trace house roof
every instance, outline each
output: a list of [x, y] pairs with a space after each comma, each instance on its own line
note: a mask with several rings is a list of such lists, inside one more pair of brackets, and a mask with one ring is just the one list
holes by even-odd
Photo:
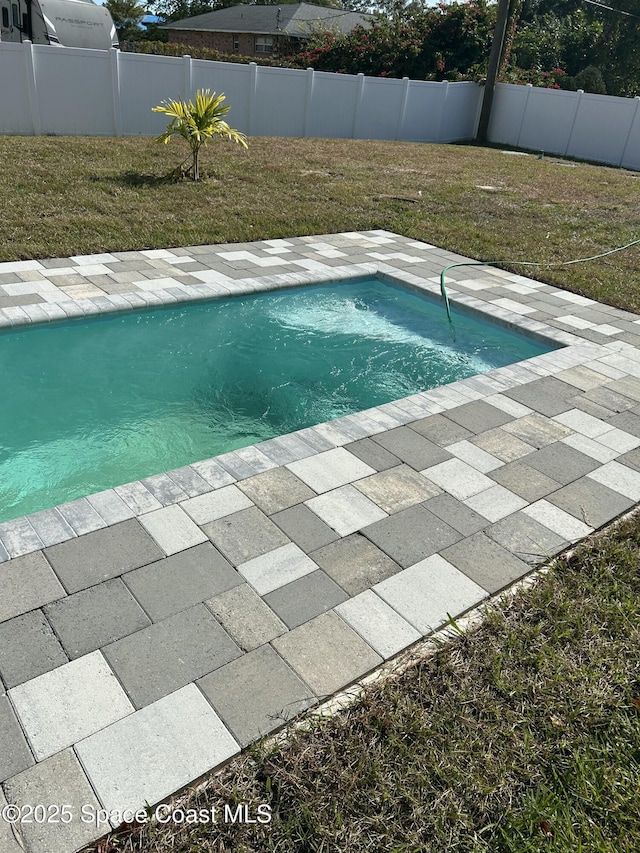
[[280, 5], [256, 5], [240, 4], [165, 24], [164, 29], [217, 32], [250, 33], [269, 35], [286, 35], [299, 38], [307, 36], [316, 28], [336, 30], [345, 33], [349, 32], [358, 25], [369, 25], [370, 16], [328, 7], [304, 3]]

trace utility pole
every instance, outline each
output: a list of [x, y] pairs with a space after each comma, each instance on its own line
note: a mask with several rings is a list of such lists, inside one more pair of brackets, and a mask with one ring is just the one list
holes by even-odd
[[475, 142], [486, 143], [497, 74], [503, 50], [510, 5], [510, 0], [499, 0], [499, 4], [496, 23], [491, 51], [488, 66], [487, 77], [485, 83], [481, 113]]

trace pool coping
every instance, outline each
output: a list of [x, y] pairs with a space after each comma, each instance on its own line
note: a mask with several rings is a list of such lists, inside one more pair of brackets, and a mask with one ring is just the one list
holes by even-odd
[[[35, 617], [58, 626], [52, 607], [76, 594], [127, 578], [151, 565], [165, 565], [222, 535], [215, 522], [247, 512], [273, 519], [249, 485], [284, 473], [307, 488], [290, 507], [330, 528], [337, 542], [366, 538], [396, 565], [397, 572], [335, 602], [292, 627], [283, 624], [311, 577], [336, 591], [317, 562], [323, 549], [297, 546], [295, 524], [285, 539], [255, 558], [230, 560], [241, 586], [281, 621], [284, 631], [247, 651], [234, 634], [219, 639], [231, 657], [153, 699], [153, 685], [137, 696], [127, 666], [113, 651], [119, 640], [75, 657], [64, 655], [47, 670], [15, 685], [6, 681], [0, 654], [0, 730], [14, 759], [13, 773], [0, 775], [0, 802], [64, 802], [107, 804], [119, 801], [111, 786], [114, 773], [142, 801], [158, 802], [233, 757], [246, 740], [230, 679], [244, 692], [261, 682], [261, 669], [287, 695], [296, 694], [288, 713], [252, 734], [248, 742], [352, 683], [439, 628], [449, 616], [464, 614], [533, 570], [548, 558], [640, 501], [640, 464], [633, 454], [640, 444], [640, 317], [493, 266], [451, 270], [447, 287], [453, 308], [478, 312], [514, 329], [562, 345], [561, 349], [425, 392], [0, 524], [0, 575], [13, 578], [11, 615], [0, 610], [0, 627]], [[439, 267], [472, 260], [402, 236], [379, 230], [245, 244], [85, 256], [0, 264], [0, 329], [231, 295], [374, 275], [439, 296]], [[126, 768], [131, 739], [146, 728], [160, 736], [164, 725], [188, 755], [179, 773], [170, 760], [160, 776], [142, 760], [134, 779]], [[558, 487], [531, 501], [499, 484], [491, 475], [522, 457], [539, 466], [532, 474], [550, 480], [550, 452], [558, 455]], [[69, 853], [108, 831], [74, 821], [72, 827], [22, 829], [30, 853]], [[126, 550], [132, 535], [148, 549], [140, 563], [83, 588], [81, 574], [92, 570], [88, 552], [99, 562], [98, 546]], [[80, 728], [71, 736], [44, 696], [51, 685], [62, 695], [93, 691], [110, 710], [106, 717], [92, 707], [69, 710]], [[436, 446], [447, 458], [421, 467], [406, 440], [435, 451], [419, 432], [434, 414], [466, 437]], [[149, 619], [126, 639], [199, 610], [194, 630], [214, 622], [232, 631], [212, 602], [222, 600], [225, 592], [188, 609]], [[474, 443], [494, 432], [530, 446], [511, 461], [501, 460]], [[598, 523], [557, 495], [572, 487], [595, 490], [600, 499]], [[432, 496], [398, 509], [398, 483], [385, 485], [389, 470], [410, 485], [434, 489]], [[401, 561], [402, 543], [384, 540], [386, 519], [408, 519], [395, 538], [415, 539], [416, 559]], [[536, 446], [501, 427], [529, 423], [532, 416], [546, 443]], [[218, 494], [229, 506], [209, 522], [200, 507]], [[390, 468], [375, 467], [373, 453], [402, 454]], [[471, 533], [455, 513], [484, 519], [484, 526]], [[420, 555], [422, 525], [440, 541]], [[132, 290], [96, 296], [91, 290], [113, 283]], [[139, 270], [123, 269], [125, 281], [117, 281], [118, 264], [141, 267], [141, 290], [134, 280]], [[354, 528], [347, 516], [356, 503], [366, 523]], [[70, 564], [75, 547], [89, 548], [80, 567]], [[190, 721], [188, 733], [166, 721], [180, 717]], [[416, 599], [433, 608], [428, 618], [415, 610]], [[558, 394], [558, 414], [544, 414], [553, 399]], [[269, 572], [282, 572], [279, 585], [270, 587]], [[333, 662], [333, 672], [321, 671], [322, 656]], [[254, 273], [266, 268], [285, 270], [265, 277]], [[189, 643], [188, 623], [176, 634]], [[502, 425], [481, 428], [485, 419]], [[277, 562], [285, 549], [290, 563]]]

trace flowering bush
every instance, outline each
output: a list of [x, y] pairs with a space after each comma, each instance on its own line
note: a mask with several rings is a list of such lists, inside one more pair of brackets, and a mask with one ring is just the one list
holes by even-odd
[[535, 67], [530, 69], [524, 69], [516, 67], [512, 67], [502, 75], [503, 82], [519, 84], [525, 85], [529, 83], [537, 87], [557, 89], [568, 89], [572, 88], [571, 81], [564, 70], [558, 67], [546, 71], [539, 67]]

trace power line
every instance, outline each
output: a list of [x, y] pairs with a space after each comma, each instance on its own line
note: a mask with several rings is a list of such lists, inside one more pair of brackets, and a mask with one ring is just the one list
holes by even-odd
[[621, 10], [617, 9], [596, 1], [597, 0], [583, 0], [583, 2], [614, 12], [618, 13], [622, 15], [634, 18], [640, 20], [640, 16]]

